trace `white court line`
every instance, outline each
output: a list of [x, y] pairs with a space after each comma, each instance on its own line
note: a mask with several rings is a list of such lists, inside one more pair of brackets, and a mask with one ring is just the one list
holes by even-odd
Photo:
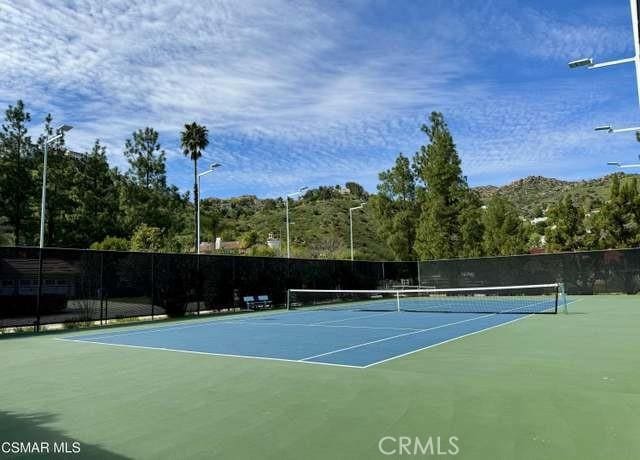
[[338, 322], [342, 322], [352, 320], [364, 319], [367, 318], [383, 316], [388, 314], [397, 313], [399, 313], [395, 310], [391, 311], [389, 311], [379, 312], [374, 314], [370, 314], [362, 316], [352, 317], [334, 320], [322, 321], [320, 321], [312, 324], [329, 324]]
[[[211, 324], [216, 324], [229, 323], [241, 321], [240, 318], [229, 319], [209, 320], [210, 321], [199, 322], [196, 324], [190, 324], [168, 325], [159, 328], [139, 329], [128, 331], [116, 331], [93, 334], [88, 333], [84, 336], [96, 339], [100, 339], [130, 335], [150, 333], [185, 329], [197, 327], [207, 326]], [[81, 338], [82, 336], [75, 335], [76, 338]]]
[[[187, 324], [167, 324], [159, 327], [142, 329], [138, 328], [132, 330], [118, 331], [107, 331], [100, 333], [88, 333], [83, 336], [99, 339], [146, 333], [159, 332], [185, 329], [189, 328], [207, 326], [213, 324], [225, 324], [246, 321], [245, 315], [257, 315], [253, 318], [261, 318], [280, 315], [289, 314], [288, 310], [273, 310], [275, 311], [263, 312], [239, 313], [234, 317], [219, 317], [201, 320], [195, 319], [186, 321], [195, 323]], [[75, 338], [80, 338], [84, 335], [76, 335]], [[292, 313], [298, 313], [297, 311]]]
[[[467, 322], [498, 315], [499, 314], [508, 314], [509, 311], [523, 309], [539, 303], [541, 302], [537, 302], [535, 303], [515, 308], [498, 313], [492, 313], [445, 324], [440, 325], [429, 328], [421, 329], [415, 331], [388, 337], [351, 346], [303, 358], [302, 361], [304, 361], [330, 355], [382, 342], [402, 337], [413, 335], [446, 327]], [[507, 324], [514, 321], [513, 320], [500, 324]], [[536, 313], [533, 313], [523, 316], [526, 317], [530, 316]], [[515, 318], [517, 320], [523, 318]]]
[[361, 366], [342, 364], [321, 362], [309, 362], [300, 360], [281, 358], [255, 356], [251, 355], [245, 355], [205, 352], [180, 349], [176, 349], [163, 347], [156, 347], [102, 342], [86, 340], [76, 339], [55, 338], [54, 340], [67, 342], [82, 343], [88, 343], [93, 344], [127, 348], [151, 350], [167, 351], [179, 353], [213, 356], [264, 360], [296, 363], [311, 364], [340, 367], [362, 369], [365, 367]]
[[[102, 333], [91, 334], [91, 333], [85, 335], [94, 339], [103, 339], [124, 336], [160, 332], [178, 330], [199, 327], [208, 326], [214, 324], [224, 324], [240, 322], [246, 322], [248, 318], [239, 317], [231, 318], [221, 318], [216, 318], [198, 322], [194, 324], [188, 324], [166, 325], [157, 328], [139, 329], [124, 331], [106, 331]], [[376, 316], [381, 316], [390, 313], [398, 313], [394, 311], [390, 312], [378, 313], [374, 315], [369, 315], [354, 317], [344, 319], [318, 322], [311, 324], [322, 324], [349, 320], [354, 319], [361, 319]], [[263, 312], [252, 319], [291, 314], [287, 310], [281, 310], [283, 311]], [[292, 313], [308, 313], [310, 312], [295, 311]], [[75, 336], [80, 339], [81, 336]]]
[[[432, 348], [470, 336], [477, 334], [521, 320], [536, 314], [535, 312], [521, 317], [513, 319], [513, 320], [489, 327], [473, 332], [452, 338], [439, 342], [417, 349], [402, 354], [396, 355], [364, 366], [362, 367], [367, 368], [403, 357], [428, 349]], [[584, 300], [583, 298], [565, 303], [567, 305]]]
[[341, 352], [374, 344], [398, 338], [442, 328], [487, 317], [494, 316], [494, 313], [475, 317], [450, 323], [447, 323], [429, 328], [424, 329], [420, 329], [410, 332], [363, 343], [339, 349], [324, 353], [303, 358], [301, 361], [304, 361]]
[[[300, 363], [309, 364], [361, 369], [367, 368], [430, 348], [444, 344], [455, 340], [482, 332], [526, 318], [535, 314], [530, 314], [501, 324], [492, 326], [464, 335], [445, 340], [428, 346], [363, 366], [350, 365], [317, 361], [306, 361], [313, 358], [335, 353], [349, 349], [356, 348], [399, 337], [444, 327], [489, 316], [493, 316], [497, 314], [494, 313], [461, 321], [446, 324], [427, 329], [422, 329], [409, 333], [370, 342], [310, 357], [303, 358], [298, 360], [278, 358], [206, 352], [194, 351], [161, 347], [155, 347], [112, 343], [89, 340], [65, 338], [54, 338], [54, 340], [59, 341], [78, 343], [89, 343], [99, 345], [138, 349], [142, 349], [168, 351], [180, 353], [226, 357]], [[232, 320], [218, 321], [209, 321], [195, 325], [187, 325], [180, 328], [216, 323], [242, 321], [238, 317]], [[158, 331], [177, 328], [179, 326], [166, 326], [168, 327], [151, 330], [139, 331], [133, 331], [129, 333], [137, 332]], [[567, 305], [581, 301], [582, 299], [567, 302]], [[106, 337], [124, 335], [123, 334], [112, 334]]]
[[310, 327], [338, 328], [361, 329], [371, 329], [376, 330], [380, 329], [385, 330], [393, 330], [416, 331], [421, 330], [417, 328], [400, 327], [368, 326], [337, 325], [318, 323], [298, 323], [276, 322], [263, 322], [246, 320], [241, 322], [244, 324], [265, 326], [287, 326]]

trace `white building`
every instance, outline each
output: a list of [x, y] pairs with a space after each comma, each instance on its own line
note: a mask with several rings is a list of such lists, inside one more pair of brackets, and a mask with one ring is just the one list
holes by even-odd
[[274, 235], [274, 233], [269, 233], [266, 243], [268, 247], [275, 251], [279, 251], [281, 246], [281, 240]]

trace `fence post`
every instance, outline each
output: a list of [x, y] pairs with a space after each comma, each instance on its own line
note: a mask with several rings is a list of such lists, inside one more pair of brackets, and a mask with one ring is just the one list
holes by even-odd
[[196, 254], [197, 267], [196, 272], [196, 286], [195, 293], [196, 291], [197, 312], [197, 316], [200, 316], [200, 303], [202, 288], [201, 289], [202, 283], [202, 279], [200, 267], [200, 260], [201, 254]]
[[34, 328], [36, 333], [40, 331], [40, 320], [41, 322], [40, 313], [41, 303], [43, 276], [43, 248], [39, 248], [39, 257], [38, 280], [38, 285], [36, 301], [36, 320]]
[[155, 253], [152, 253], [151, 256], [151, 274], [150, 272], [151, 278], [151, 313], [152, 321], [154, 320], [155, 312], [155, 296], [156, 292], [155, 287]]
[[100, 307], [100, 324], [103, 325], [103, 320], [104, 286], [104, 254], [102, 251], [100, 254], [100, 279], [99, 283]]

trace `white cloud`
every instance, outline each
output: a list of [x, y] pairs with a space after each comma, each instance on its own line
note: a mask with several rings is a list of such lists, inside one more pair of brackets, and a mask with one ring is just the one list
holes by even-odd
[[[591, 93], [585, 102], [585, 87], [534, 76], [531, 85], [501, 81], [503, 71], [486, 63], [500, 54], [535, 61], [531, 74], [550, 60], [552, 70], [569, 55], [623, 53], [630, 45], [630, 30], [606, 16], [592, 17], [586, 9], [567, 19], [528, 7], [504, 3], [442, 2], [432, 7], [408, 3], [390, 4], [374, 18], [368, 13], [381, 6], [364, 3], [341, 4], [255, 0], [193, 2], [187, 8], [181, 1], [96, 2], [0, 1], [0, 104], [23, 98], [40, 119], [46, 111], [77, 126], [68, 139], [74, 149], [88, 149], [96, 137], [104, 141], [116, 166], [126, 167], [120, 149], [131, 132], [148, 125], [158, 129], [169, 156], [170, 180], [189, 190], [192, 173], [177, 144], [182, 124], [194, 120], [208, 125], [213, 140], [206, 156], [226, 163], [214, 180], [222, 193], [252, 192], [275, 194], [303, 182], [314, 185], [356, 179], [373, 188], [379, 171], [388, 167], [399, 150], [411, 155], [424, 139], [418, 128], [431, 110], [442, 110], [450, 121], [470, 177], [490, 178], [510, 169], [514, 174], [574, 152], [585, 139], [576, 133], [591, 119], [572, 107], [606, 105], [606, 96]], [[396, 22], [384, 14], [394, 12]]]

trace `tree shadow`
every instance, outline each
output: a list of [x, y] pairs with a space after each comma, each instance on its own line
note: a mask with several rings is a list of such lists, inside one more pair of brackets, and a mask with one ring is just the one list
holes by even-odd
[[11, 451], [11, 445], [4, 445], [2, 449], [8, 449], [9, 453], [0, 449], [0, 457], [15, 458], [43, 458], [60, 456], [64, 454], [53, 454], [53, 443], [66, 443], [70, 452], [73, 448], [73, 442], [79, 443], [80, 451], [72, 457], [115, 460], [123, 460], [131, 458], [111, 452], [101, 446], [84, 442], [50, 427], [57, 418], [54, 414], [43, 413], [21, 414], [14, 412], [0, 410], [0, 443], [11, 443], [15, 442], [29, 443], [38, 442], [36, 443], [48, 442], [50, 446], [50, 454], [42, 453], [15, 453]]

